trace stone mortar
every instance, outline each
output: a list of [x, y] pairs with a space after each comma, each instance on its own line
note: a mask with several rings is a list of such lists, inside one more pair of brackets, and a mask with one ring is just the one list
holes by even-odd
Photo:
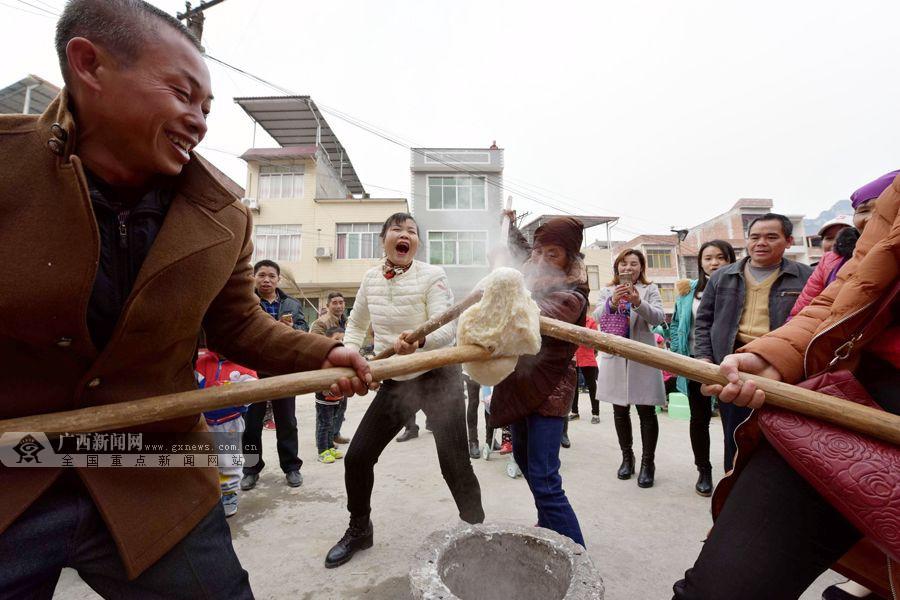
[[547, 529], [504, 523], [473, 525], [465, 523], [431, 533], [416, 553], [409, 578], [412, 598], [416, 600], [579, 600], [602, 600], [605, 594], [602, 580], [585, 549], [568, 538]]

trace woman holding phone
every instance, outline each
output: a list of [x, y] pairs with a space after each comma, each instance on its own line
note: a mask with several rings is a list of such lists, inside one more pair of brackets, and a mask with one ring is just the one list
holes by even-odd
[[[637, 483], [640, 488], [652, 487], [655, 474], [655, 453], [659, 430], [655, 407], [665, 403], [665, 393], [661, 371], [617, 356], [601, 353], [599, 362], [598, 395], [602, 400], [613, 403], [615, 428], [623, 456], [617, 475], [619, 479], [629, 479], [634, 474], [635, 456], [632, 447], [632, 430], [630, 406], [635, 405], [639, 416], [642, 446], [642, 461]], [[652, 328], [663, 323], [665, 316], [658, 287], [646, 279], [646, 259], [641, 251], [628, 248], [619, 253], [614, 262], [614, 274], [609, 286], [601, 290], [594, 318], [600, 324], [603, 315], [621, 314], [628, 320], [627, 335], [632, 340], [656, 346]]]

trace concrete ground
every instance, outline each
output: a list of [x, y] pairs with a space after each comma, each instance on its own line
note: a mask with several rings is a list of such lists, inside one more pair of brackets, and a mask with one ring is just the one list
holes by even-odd
[[[267, 466], [256, 489], [243, 493], [238, 514], [229, 520], [235, 547], [258, 598], [315, 600], [348, 599], [396, 600], [408, 598], [408, 574], [415, 549], [430, 532], [458, 521], [455, 506], [439, 472], [432, 435], [423, 429], [420, 438], [403, 444], [391, 442], [377, 466], [373, 505], [375, 545], [338, 569], [326, 570], [322, 563], [327, 550], [341, 537], [347, 524], [342, 463], [327, 465], [315, 462], [314, 426], [315, 410], [312, 396], [303, 396], [297, 401], [305, 482], [301, 488], [288, 488], [277, 465], [274, 432], [263, 432]], [[571, 450], [562, 449], [562, 473], [565, 488], [581, 523], [590, 553], [604, 580], [608, 599], [671, 599], [671, 586], [692, 563], [711, 524], [708, 501], [693, 492], [696, 476], [688, 435], [688, 423], [661, 415], [655, 487], [640, 490], [633, 479], [621, 482], [614, 476], [621, 459], [613, 426], [611, 406], [601, 402], [601, 424], [591, 425], [588, 418], [570, 423]], [[536, 520], [532, 498], [524, 481], [506, 476], [507, 458], [495, 454], [491, 461], [474, 460], [488, 520], [504, 520], [531, 526]], [[65, 570], [54, 597], [63, 600], [93, 599], [97, 597], [71, 570]], [[351, 436], [373, 394], [350, 401], [343, 433]], [[824, 587], [841, 580], [834, 572], [827, 572], [802, 596], [803, 600], [818, 600]], [[716, 418], [711, 425], [714, 466], [722, 463], [721, 424]], [[587, 397], [582, 396], [582, 413], [587, 414]], [[483, 444], [483, 420], [478, 423]], [[721, 477], [721, 468], [715, 468], [714, 477]], [[424, 416], [419, 413], [419, 424], [424, 426]], [[638, 438], [637, 416], [633, 415]]]

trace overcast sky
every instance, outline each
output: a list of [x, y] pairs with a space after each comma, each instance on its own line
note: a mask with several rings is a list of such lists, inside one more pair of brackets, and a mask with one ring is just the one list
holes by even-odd
[[[505, 179], [516, 209], [542, 213], [558, 212], [535, 200], [572, 212], [623, 216], [616, 238], [693, 225], [729, 208], [740, 196], [772, 198], [778, 211], [814, 216], [864, 183], [899, 166], [900, 84], [896, 27], [900, 14], [897, 0], [854, 2], [827, 0], [800, 2], [758, 0], [751, 2], [672, 0], [561, 2], [446, 0], [228, 0], [208, 11], [204, 39], [209, 54], [389, 132], [408, 143], [424, 146], [487, 147], [494, 139], [506, 152]], [[31, 73], [62, 83], [53, 48], [54, 18], [13, 9], [37, 11], [22, 2], [59, 12], [63, 0], [0, 0], [0, 88]], [[210, 120], [206, 156], [244, 186], [245, 164], [235, 157], [251, 146], [252, 122], [230, 99], [244, 95], [274, 95], [276, 91], [210, 62], [216, 100]], [[327, 116], [371, 196], [409, 197], [409, 152], [332, 116]], [[180, 0], [154, 0], [154, 4], [173, 13], [185, 7]]]

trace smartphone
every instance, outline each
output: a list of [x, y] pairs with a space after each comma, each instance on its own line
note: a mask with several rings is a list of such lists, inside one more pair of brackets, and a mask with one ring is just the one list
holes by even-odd
[[633, 277], [631, 273], [623, 273], [619, 275], [620, 284], [629, 286], [633, 286]]

